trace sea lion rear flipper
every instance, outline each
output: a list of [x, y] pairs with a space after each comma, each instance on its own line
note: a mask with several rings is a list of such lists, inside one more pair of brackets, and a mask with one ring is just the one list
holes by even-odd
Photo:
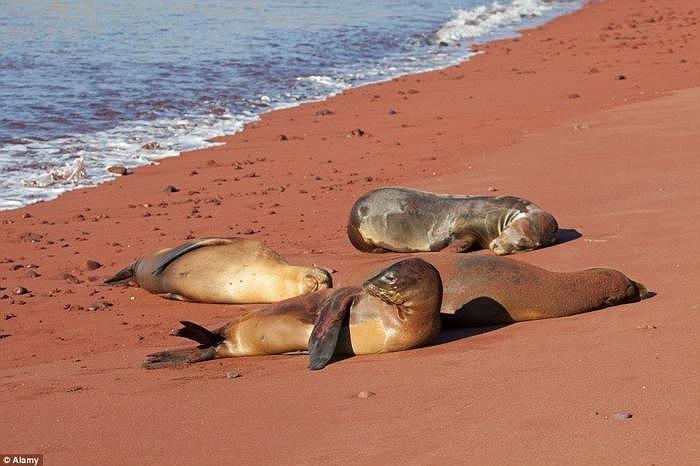
[[112, 277], [102, 282], [107, 285], [128, 286], [129, 282], [134, 278], [134, 263], [129, 265], [118, 272]]
[[159, 296], [165, 299], [180, 301], [187, 302], [191, 302], [190, 300], [183, 296], [179, 294], [175, 293], [161, 293], [163, 294], [159, 294]]
[[172, 366], [182, 365], [214, 359], [216, 354], [215, 348], [211, 347], [205, 348], [198, 347], [194, 348], [188, 348], [184, 349], [167, 351], [149, 354], [147, 360], [142, 366], [148, 369], [154, 369]]
[[317, 317], [309, 341], [309, 369], [314, 370], [322, 369], [328, 362], [334, 354], [338, 340], [340, 330], [346, 318], [349, 314], [350, 307], [358, 292], [357, 288], [343, 288], [334, 293], [321, 303]]
[[167, 267], [171, 263], [181, 256], [193, 250], [206, 246], [229, 244], [234, 240], [230, 238], [204, 238], [201, 239], [185, 243], [173, 249], [162, 255], [154, 265], [154, 269], [151, 275], [156, 276], [162, 273]]
[[176, 365], [181, 365], [210, 360], [216, 358], [216, 347], [226, 339], [222, 336], [220, 331], [214, 332], [208, 330], [200, 325], [187, 321], [181, 321], [183, 327], [172, 332], [171, 335], [191, 339], [201, 344], [197, 347], [159, 352], [147, 355], [148, 359], [143, 365], [146, 368], [152, 369]]

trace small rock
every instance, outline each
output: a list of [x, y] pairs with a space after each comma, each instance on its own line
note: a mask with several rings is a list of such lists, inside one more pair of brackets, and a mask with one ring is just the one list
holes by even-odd
[[253, 229], [247, 229], [243, 231], [243, 234], [248, 235], [250, 235], [255, 233], [257, 232]]
[[88, 270], [96, 270], [102, 267], [102, 264], [96, 261], [92, 260], [88, 260], [86, 263], [86, 266]]
[[574, 99], [582, 97], [579, 95], [581, 94], [573, 93], [572, 93], [568, 95], [569, 100], [570, 99]]
[[161, 148], [161, 147], [158, 142], [153, 141], [143, 144], [141, 147], [146, 150], [156, 150]]
[[278, 137], [279, 140], [282, 141], [286, 141], [290, 138], [284, 134], [280, 134]]
[[589, 72], [590, 73], [592, 74], [599, 73], [599, 70], [595, 67], [594, 67], [590, 69]]
[[32, 215], [28, 212], [26, 212], [22, 214], [22, 218], [32, 218]]
[[62, 273], [60, 276], [61, 279], [63, 279], [69, 283], [75, 284], [79, 284], [84, 282], [73, 275], [68, 273]]
[[398, 112], [393, 109], [390, 109], [388, 112], [389, 115], [396, 115], [397, 113]]
[[645, 324], [637, 327], [638, 329], [642, 329], [647, 330], [657, 329], [657, 326], [649, 324]]
[[231, 379], [233, 379], [241, 377], [241, 374], [238, 372], [232, 371], [234, 372], [229, 372], [226, 374], [226, 378]]
[[316, 116], [321, 116], [330, 115], [334, 114], [334, 112], [328, 109], [324, 109], [316, 111]]
[[18, 317], [14, 314], [10, 313], [11, 314], [5, 314], [4, 316], [4, 320], [8, 320]]
[[370, 397], [375, 395], [375, 393], [371, 391], [367, 390], [363, 390], [357, 394], [357, 398], [364, 399], [366, 399]]
[[355, 129], [354, 129], [346, 136], [351, 137], [361, 137], [367, 134], [366, 133], [363, 129], [357, 128]]
[[123, 166], [111, 166], [107, 168], [108, 172], [122, 176], [125, 176], [132, 173], [125, 167]]
[[617, 80], [625, 80], [626, 78], [626, 76], [621, 74], [620, 75], [616, 75], [615, 78]]
[[36, 271], [32, 269], [27, 272], [26, 276], [30, 278], [36, 278], [41, 277], [41, 274]]
[[619, 413], [615, 413], [610, 417], [613, 419], [620, 420], [624, 420], [632, 418], [633, 416], [631, 413], [627, 412], [617, 412]]
[[166, 185], [163, 190], [165, 192], [172, 193], [181, 191], [178, 188], [172, 185]]
[[17, 295], [21, 295], [29, 293], [29, 290], [24, 287], [20, 286], [13, 289], [13, 294]]
[[486, 189], [490, 192], [494, 192], [499, 190], [494, 186], [490, 186]]

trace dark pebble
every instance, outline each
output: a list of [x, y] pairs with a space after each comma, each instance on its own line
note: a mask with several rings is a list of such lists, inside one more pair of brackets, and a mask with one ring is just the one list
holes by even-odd
[[17, 295], [21, 295], [29, 293], [29, 290], [24, 287], [20, 286], [13, 289], [13, 294]]
[[178, 188], [172, 185], [168, 185], [162, 190], [165, 192], [172, 193], [181, 191]]
[[86, 263], [86, 266], [88, 270], [94, 270], [98, 269], [102, 267], [102, 264], [96, 261], [92, 260], [88, 260]]
[[125, 176], [132, 173], [125, 167], [123, 166], [111, 166], [107, 168], [107, 171], [114, 174], [122, 176]]
[[614, 78], [617, 80], [625, 80], [626, 78], [626, 76], [624, 75], [618, 75]]
[[624, 420], [632, 418], [633, 416], [631, 413], [627, 412], [617, 412], [619, 413], [615, 413], [610, 417], [613, 419], [620, 420]]
[[153, 141], [143, 144], [141, 147], [146, 150], [156, 150], [161, 148], [161, 147], [158, 142]]

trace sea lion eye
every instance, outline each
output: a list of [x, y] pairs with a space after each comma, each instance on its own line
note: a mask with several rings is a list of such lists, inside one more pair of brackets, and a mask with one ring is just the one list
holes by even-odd
[[388, 283], [393, 284], [397, 281], [397, 275], [393, 271], [389, 271], [391, 272], [387, 272], [384, 276], [384, 280]]

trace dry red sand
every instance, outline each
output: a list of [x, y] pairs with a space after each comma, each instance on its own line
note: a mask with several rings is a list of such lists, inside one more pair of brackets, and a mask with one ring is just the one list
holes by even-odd
[[[1, 213], [0, 284], [8, 298], [0, 300], [0, 384], [3, 394], [0, 452], [43, 452], [46, 464], [268, 464], [272, 463], [693, 464], [700, 462], [700, 421], [699, 258], [694, 246], [700, 224], [700, 8], [695, 0], [621, 0], [592, 3], [581, 11], [525, 33], [522, 38], [482, 46], [485, 54], [452, 68], [352, 90], [327, 101], [271, 113], [239, 135], [222, 138], [226, 145], [177, 157], [92, 189], [80, 189], [53, 201]], [[599, 266], [618, 268], [657, 294], [649, 300], [573, 317], [448, 333], [434, 346], [399, 353], [349, 358], [312, 373], [306, 370], [306, 357], [278, 356], [219, 360], [178, 369], [148, 371], [139, 367], [147, 353], [186, 344], [167, 335], [184, 318], [213, 327], [228, 320], [237, 307], [170, 302], [137, 289], [100, 287], [101, 280], [144, 253], [194, 237], [243, 235], [259, 239], [292, 261], [337, 269], [336, 282], [343, 285], [356, 270], [367, 270], [396, 255], [375, 256], [355, 252], [345, 236], [346, 215], [355, 199], [370, 187], [401, 185], [441, 192], [480, 194], [511, 194], [526, 197], [554, 213], [563, 229], [576, 230], [582, 237], [516, 257], [556, 271]], [[616, 412], [633, 413], [628, 421], [610, 418]], [[29, 295], [12, 295], [18, 285], [30, 289]], [[103, 267], [88, 271], [87, 260], [99, 261]], [[366, 399], [356, 397], [363, 389], [376, 394]], [[165, 185], [178, 186], [180, 192], [164, 193]], [[235, 370], [241, 378], [225, 378]]]

